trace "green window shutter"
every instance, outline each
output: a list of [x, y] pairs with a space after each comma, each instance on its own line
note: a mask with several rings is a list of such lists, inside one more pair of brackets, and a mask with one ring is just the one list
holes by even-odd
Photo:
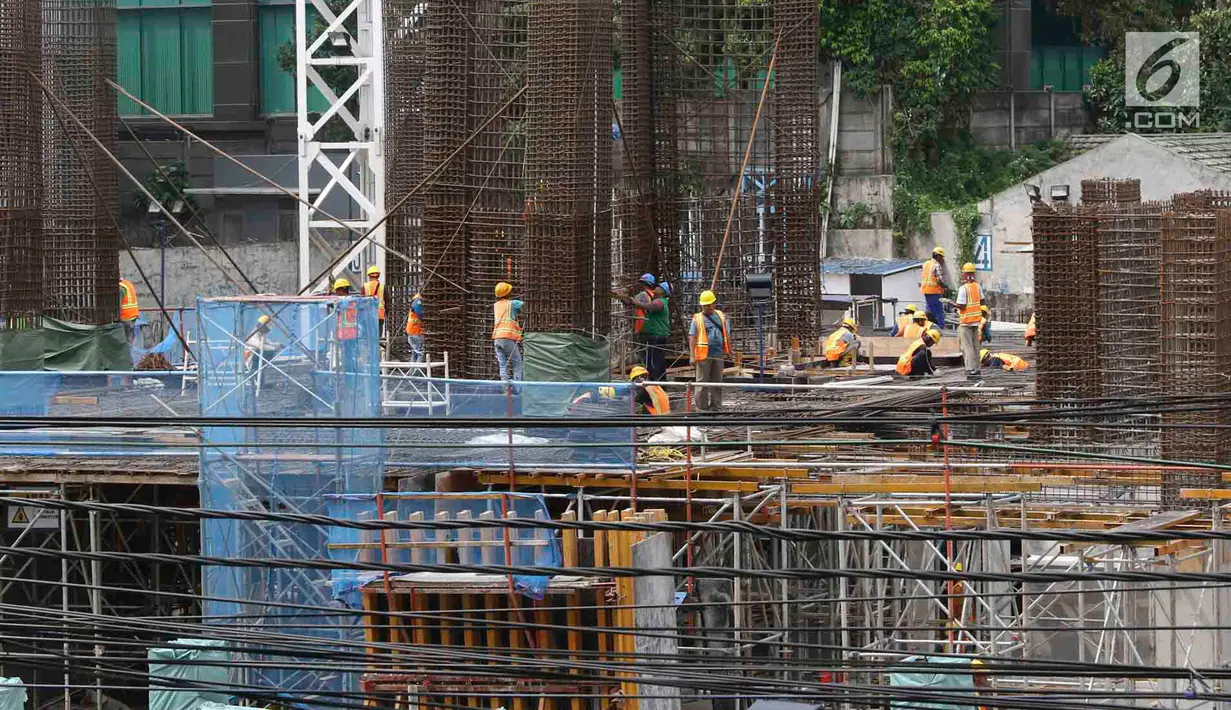
[[[141, 95], [141, 14], [133, 12], [119, 12], [117, 28], [117, 83], [135, 95]], [[117, 109], [120, 115], [127, 116], [141, 115], [143, 111], [135, 103], [121, 95], [118, 99]]]
[[[294, 74], [281, 70], [277, 60], [279, 48], [294, 41], [295, 17], [294, 4], [258, 0], [259, 58], [261, 94], [261, 113], [266, 114], [293, 114], [297, 110], [295, 80]], [[309, 87], [309, 110], [319, 112], [328, 109], [328, 104], [323, 95], [314, 87]], [[309, 23], [314, 22], [315, 13], [309, 8], [308, 15]]]
[[182, 44], [181, 63], [184, 79], [181, 98], [184, 113], [189, 114], [209, 115], [213, 113], [213, 51], [212, 12], [206, 7], [180, 10]]
[[[121, 0], [117, 33], [117, 81], [129, 91], [163, 112], [172, 115], [210, 115], [213, 111], [213, 51], [212, 11], [207, 0]], [[130, 100], [119, 98], [118, 110], [121, 115], [138, 116], [147, 113]]]

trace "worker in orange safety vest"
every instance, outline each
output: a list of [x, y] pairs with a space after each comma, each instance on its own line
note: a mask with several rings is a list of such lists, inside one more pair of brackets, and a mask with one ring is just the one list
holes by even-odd
[[140, 311], [136, 289], [131, 281], [121, 278], [119, 282], [120, 300], [120, 319], [124, 326], [128, 341], [132, 344], [137, 330], [137, 326], [140, 316]]
[[[716, 294], [710, 290], [704, 290], [699, 297], [700, 311], [693, 315], [689, 332], [690, 361], [696, 368], [695, 382], [700, 383], [722, 383], [726, 357], [730, 352], [730, 336], [725, 315], [717, 306]], [[712, 411], [721, 408], [722, 392], [720, 387], [698, 387], [697, 406], [700, 411]]]
[[1035, 315], [1033, 312], [1025, 330], [1025, 344], [1032, 347], [1037, 336], [1038, 331], [1036, 321]]
[[962, 266], [962, 284], [957, 292], [956, 304], [959, 314], [958, 336], [967, 378], [977, 376], [980, 370], [979, 347], [982, 318], [982, 305], [981, 290], [975, 278], [976, 270], [974, 264], [968, 262]]
[[848, 317], [843, 320], [840, 328], [830, 335], [826, 342], [823, 352], [826, 361], [842, 366], [854, 363], [859, 355], [860, 341], [857, 335], [857, 325], [853, 318]]
[[932, 361], [930, 348], [938, 342], [940, 335], [938, 330], [932, 328], [916, 340], [905, 350], [899, 358], [895, 369], [898, 374], [907, 377], [919, 377], [936, 373]]
[[416, 292], [412, 298], [408, 312], [405, 327], [407, 338], [408, 348], [410, 352], [411, 362], [422, 362], [424, 358], [424, 337], [422, 295]]
[[367, 268], [366, 273], [368, 279], [363, 285], [362, 290], [362, 294], [367, 297], [375, 297], [378, 301], [378, 317], [380, 332], [384, 333], [384, 325], [386, 312], [385, 299], [385, 291], [384, 284], [380, 281], [381, 273], [378, 266], [372, 265]]
[[935, 324], [928, 320], [927, 312], [917, 310], [913, 316], [911, 324], [907, 326], [903, 334], [906, 339], [911, 340], [919, 338], [924, 333], [936, 327]]
[[911, 304], [905, 307], [897, 319], [895, 325], [891, 330], [889, 336], [892, 337], [906, 337], [905, 332], [906, 328], [910, 326], [918, 310], [915, 305]]
[[946, 282], [944, 266], [945, 260], [945, 250], [937, 245], [932, 252], [932, 257], [923, 264], [920, 283], [920, 290], [926, 301], [926, 309], [929, 319], [943, 329], [945, 322], [943, 306], [941, 298], [949, 288]]
[[523, 335], [522, 327], [518, 319], [520, 312], [525, 304], [520, 300], [510, 298], [513, 286], [506, 282], [499, 282], [493, 290], [497, 300], [493, 303], [493, 313], [494, 323], [491, 337], [493, 341], [500, 379], [505, 383], [523, 380], [523, 361], [520, 345]]
[[980, 354], [981, 364], [992, 368], [999, 367], [1006, 371], [1023, 371], [1029, 368], [1029, 363], [1024, 359], [1010, 353], [993, 353], [987, 348], [981, 350]]
[[634, 366], [629, 375], [634, 390], [633, 394], [634, 400], [638, 406], [638, 411], [652, 416], [662, 416], [670, 413], [669, 397], [662, 387], [655, 385], [646, 385], [650, 374], [646, 368], [639, 366]]

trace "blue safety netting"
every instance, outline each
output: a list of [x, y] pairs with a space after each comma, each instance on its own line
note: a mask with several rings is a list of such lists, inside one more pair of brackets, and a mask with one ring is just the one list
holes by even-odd
[[[320, 297], [254, 297], [201, 300], [198, 304], [200, 414], [207, 417], [244, 418], [242, 423], [204, 427], [202, 433], [199, 487], [202, 507], [220, 510], [324, 514], [326, 495], [377, 493], [382, 482], [381, 429], [328, 426], [329, 418], [375, 418], [380, 412], [378, 325], [375, 299]], [[322, 614], [321, 608], [337, 608], [330, 572], [291, 566], [238, 567], [217, 565], [204, 567], [203, 576], [205, 614], [213, 624], [259, 625], [271, 632], [304, 635], [341, 642], [362, 638], [355, 616]], [[202, 522], [202, 553], [212, 557], [292, 560], [325, 559], [330, 532], [321, 526], [233, 520], [211, 520]], [[248, 684], [296, 692], [339, 691], [351, 686], [355, 678], [342, 672], [287, 667], [248, 667]], [[286, 425], [251, 422], [255, 417], [286, 419]], [[262, 315], [270, 319], [266, 333], [259, 328]], [[308, 419], [313, 426], [291, 426]], [[292, 608], [285, 603], [317, 608]]]
[[[586, 383], [520, 382], [508, 387], [501, 382], [426, 378], [414, 376], [385, 375], [385, 412], [392, 416], [412, 416], [439, 419], [441, 423], [418, 428], [390, 426], [387, 431], [388, 465], [392, 467], [507, 467], [511, 462], [520, 465], [582, 464], [626, 469], [633, 459], [634, 421], [627, 426], [586, 427], [578, 424], [581, 420], [602, 417], [627, 417], [633, 413], [632, 388], [626, 383]], [[507, 427], [500, 424], [511, 415], [554, 419], [536, 427]], [[449, 427], [450, 419], [491, 419], [492, 427]]]
[[[342, 561], [385, 562], [399, 564], [470, 564], [559, 567], [563, 563], [560, 543], [553, 531], [545, 529], [519, 529], [473, 528], [453, 530], [386, 530], [383, 535], [378, 531], [333, 527], [328, 532], [330, 559]], [[427, 522], [445, 520], [456, 521], [513, 518], [550, 521], [551, 517], [543, 496], [515, 493], [385, 493], [377, 495], [326, 495], [326, 506], [330, 517], [359, 521], [373, 520]], [[383, 574], [343, 570], [333, 572], [333, 593], [350, 607], [360, 604], [358, 589]], [[542, 598], [547, 587], [548, 576], [514, 575], [514, 588], [531, 598]]]

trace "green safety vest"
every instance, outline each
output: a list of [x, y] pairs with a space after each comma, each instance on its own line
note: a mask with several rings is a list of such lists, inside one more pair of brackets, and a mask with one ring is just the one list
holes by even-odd
[[655, 336], [666, 337], [670, 336], [669, 313], [669, 297], [663, 296], [661, 300], [663, 304], [663, 310], [659, 312], [647, 312], [645, 318], [642, 334]]

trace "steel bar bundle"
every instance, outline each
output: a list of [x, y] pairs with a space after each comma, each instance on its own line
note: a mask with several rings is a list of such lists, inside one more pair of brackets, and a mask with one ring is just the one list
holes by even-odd
[[524, 280], [536, 288], [525, 293], [529, 306], [528, 322], [534, 330], [606, 333], [609, 329], [611, 268], [611, 200], [612, 186], [610, 117], [612, 16], [605, 5], [581, 0], [546, 0], [529, 6], [527, 90], [527, 181]]
[[[1161, 329], [1162, 389], [1166, 392], [1200, 391], [1205, 394], [1219, 394], [1228, 392], [1227, 375], [1231, 351], [1227, 344], [1231, 330], [1231, 211], [1167, 214], [1162, 230], [1161, 273]], [[1225, 435], [1217, 429], [1201, 426], [1165, 429], [1162, 441], [1162, 454], [1169, 459], [1205, 462], [1223, 462], [1226, 454]], [[1163, 485], [1163, 506], [1179, 506], [1178, 490], [1185, 487], [1222, 488], [1221, 474], [1214, 472], [1166, 474]], [[1215, 425], [1226, 423], [1227, 418], [1222, 411], [1169, 411], [1162, 416], [1164, 424]]]
[[[67, 117], [58, 118], [49, 101], [43, 101], [43, 193], [42, 204], [44, 313], [59, 319], [86, 324], [104, 324], [118, 320], [119, 236], [105, 210], [113, 207], [117, 198], [116, 173], [107, 156], [93, 147], [86, 133]], [[116, 72], [116, 9], [114, 0], [41, 0], [43, 78], [48, 87], [81, 122], [113, 152], [116, 138], [116, 103], [103, 78]], [[101, 191], [107, 207], [100, 205], [91, 177]]]
[[43, 260], [40, 206], [40, 171], [33, 167], [42, 164], [40, 136], [42, 95], [29, 73], [40, 73], [40, 6], [38, 0], [0, 0], [0, 311], [3, 330], [26, 330], [38, 328], [43, 304], [42, 292]]
[[[1170, 211], [1170, 203], [1149, 202], [1136, 205], [1110, 204], [1102, 207], [1098, 226], [1097, 259], [1098, 272], [1096, 336], [1100, 393], [1107, 397], [1147, 397], [1162, 394], [1159, 307], [1159, 285], [1161, 234], [1164, 213]], [[1144, 456], [1157, 456], [1158, 430], [1148, 426], [1158, 421], [1157, 415], [1140, 415], [1131, 418], [1142, 423], [1142, 428], [1125, 428], [1125, 416], [1117, 416], [1099, 434], [1101, 443], [1119, 452], [1129, 449]]]
[[[491, 341], [493, 289], [497, 283], [506, 280], [528, 294], [534, 285], [524, 282], [521, 261], [525, 232], [522, 215], [524, 207], [525, 95], [481, 131], [466, 151], [469, 214], [466, 221], [468, 247], [465, 253], [469, 294], [466, 314], [468, 375], [472, 377], [495, 376], [494, 350]], [[525, 82], [527, 16], [520, 0], [472, 0], [468, 37], [470, 41], [468, 112], [472, 131], [504, 105]]]
[[[426, 41], [423, 25], [423, 4], [415, 0], [390, 0], [385, 6], [386, 144], [385, 161], [387, 202], [391, 205], [408, 193], [425, 176], [423, 160], [425, 81], [424, 68]], [[397, 212], [390, 215], [386, 225], [386, 239], [389, 247], [411, 258], [410, 262], [391, 254], [387, 256], [385, 270], [387, 322], [392, 342], [398, 344], [391, 359], [403, 359], [406, 355], [401, 344], [411, 296], [424, 285], [422, 232], [424, 201], [420, 193], [408, 199]]]
[[[1035, 297], [1035, 314], [1039, 330], [1036, 342], [1038, 365], [1037, 391], [1041, 399], [1082, 399], [1097, 396], [1099, 383], [1097, 349], [1091, 346], [1090, 340], [1095, 326], [1097, 213], [1091, 208], [1052, 207], [1037, 204], [1033, 214]], [[1083, 447], [1089, 441], [1089, 431], [1082, 427], [1049, 426], [1048, 436], [1054, 445]]]
[[1095, 178], [1081, 181], [1082, 195], [1083, 204], [1132, 203], [1141, 201], [1140, 179], [1125, 179]]
[[425, 49], [424, 71], [423, 164], [432, 167], [449, 161], [426, 191], [423, 212], [423, 265], [435, 272], [424, 276], [426, 283], [422, 290], [428, 315], [425, 319], [426, 349], [430, 352], [449, 352], [452, 361], [462, 365], [467, 362], [468, 343], [465, 312], [467, 305], [467, 262], [465, 256], [469, 248], [469, 236], [464, 220], [469, 203], [466, 177], [467, 163], [463, 156], [452, 156], [468, 136], [467, 74], [470, 34], [465, 10], [467, 3], [454, 0], [428, 0], [424, 13]]
[[806, 0], [780, 0], [774, 7], [773, 24], [780, 38], [773, 97], [776, 170], [773, 188], [776, 226], [779, 230], [777, 276], [778, 336], [784, 343], [792, 336], [809, 343], [819, 334], [821, 240], [818, 209], [820, 202], [820, 164], [819, 115], [815, 108], [818, 92], [818, 40], [819, 12], [817, 3]]

